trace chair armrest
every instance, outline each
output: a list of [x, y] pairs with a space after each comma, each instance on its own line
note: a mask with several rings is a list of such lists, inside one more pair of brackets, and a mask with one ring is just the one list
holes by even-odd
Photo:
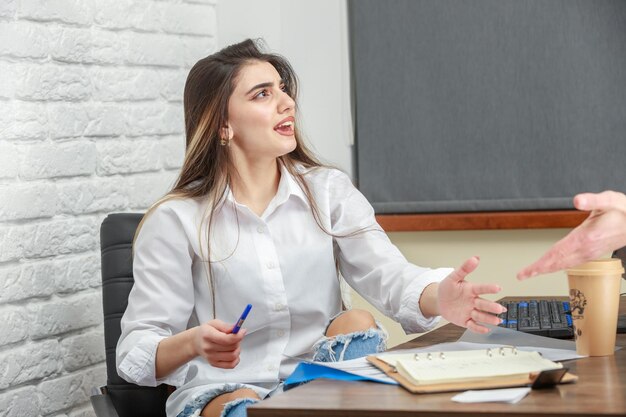
[[95, 413], [97, 417], [119, 417], [117, 411], [116, 411], [109, 395], [105, 394], [96, 394], [90, 396], [90, 400]]

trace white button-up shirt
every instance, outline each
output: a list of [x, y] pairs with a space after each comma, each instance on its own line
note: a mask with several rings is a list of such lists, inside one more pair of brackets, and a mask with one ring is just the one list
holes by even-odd
[[425, 318], [419, 308], [419, 297], [426, 286], [442, 279], [451, 272], [451, 268], [427, 269], [410, 264], [388, 238], [376, 222], [372, 207], [344, 173], [334, 169], [318, 168], [308, 171], [305, 176], [320, 212], [322, 224], [333, 236], [321, 230], [315, 221], [305, 194], [285, 168], [281, 166], [281, 177], [277, 193], [261, 217], [235, 201], [229, 189], [224, 201], [215, 212], [210, 241], [210, 264], [215, 293], [217, 318], [234, 324], [249, 302], [253, 307], [244, 325], [248, 332], [242, 341], [240, 363], [233, 369], [214, 368], [201, 358], [196, 358], [165, 378], [155, 379], [155, 360], [157, 345], [162, 339], [214, 318], [211, 293], [207, 275], [207, 202], [202, 199], [174, 199], [159, 205], [146, 219], [135, 243], [133, 270], [135, 282], [129, 297], [128, 307], [121, 321], [122, 332], [117, 347], [118, 373], [127, 381], [150, 386], [165, 383], [179, 387], [168, 401], [168, 415], [177, 415], [193, 397], [209, 388], [236, 382], [254, 384], [262, 396], [294, 370], [297, 361], [291, 358], [310, 352], [313, 345], [323, 334], [330, 319], [341, 311], [341, 296], [335, 261], [348, 284], [383, 313], [399, 322], [407, 333], [425, 331], [435, 326], [437, 318]]

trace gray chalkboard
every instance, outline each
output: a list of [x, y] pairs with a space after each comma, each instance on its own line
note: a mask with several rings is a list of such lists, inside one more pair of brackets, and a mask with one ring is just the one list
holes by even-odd
[[571, 208], [571, 197], [580, 191], [626, 190], [626, 0], [358, 0], [349, 2], [351, 59], [356, 125], [357, 184], [379, 213], [402, 213], [554, 209]]

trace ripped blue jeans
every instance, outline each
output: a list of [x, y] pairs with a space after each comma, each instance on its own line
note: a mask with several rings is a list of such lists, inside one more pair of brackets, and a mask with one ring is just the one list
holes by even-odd
[[[377, 321], [377, 328], [372, 328], [365, 330], [329, 337], [324, 336], [313, 345], [313, 361], [333, 362], [358, 358], [386, 350], [387, 333]], [[186, 406], [184, 411], [180, 413], [178, 417], [197, 417], [207, 403], [218, 395], [245, 387], [241, 384], [232, 384], [218, 390], [208, 391]], [[247, 417], [246, 408], [260, 400], [249, 398], [239, 398], [239, 399], [226, 403], [220, 417]]]
[[363, 357], [372, 354], [382, 352], [386, 350], [387, 333], [377, 321], [377, 328], [371, 328], [363, 331], [359, 331], [346, 334], [342, 334], [332, 337], [322, 337], [313, 347], [314, 354], [313, 361], [330, 362], [334, 362], [353, 359]]
[[[207, 404], [216, 397], [222, 394], [235, 391], [241, 388], [245, 388], [245, 386], [241, 384], [227, 384], [222, 388], [209, 390], [198, 397], [186, 405], [184, 410], [179, 413], [177, 417], [198, 417]], [[239, 398], [225, 404], [220, 417], [246, 417], [246, 408], [250, 405], [260, 401], [255, 398]]]
[[255, 403], [260, 400], [249, 398], [239, 398], [239, 399], [226, 403], [220, 417], [247, 417], [247, 412], [246, 410], [248, 406]]

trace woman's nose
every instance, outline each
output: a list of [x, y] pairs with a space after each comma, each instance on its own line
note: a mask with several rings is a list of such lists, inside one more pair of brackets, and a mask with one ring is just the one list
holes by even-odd
[[295, 102], [291, 96], [285, 92], [283, 92], [279, 104], [279, 110], [281, 113], [294, 108], [295, 106]]

